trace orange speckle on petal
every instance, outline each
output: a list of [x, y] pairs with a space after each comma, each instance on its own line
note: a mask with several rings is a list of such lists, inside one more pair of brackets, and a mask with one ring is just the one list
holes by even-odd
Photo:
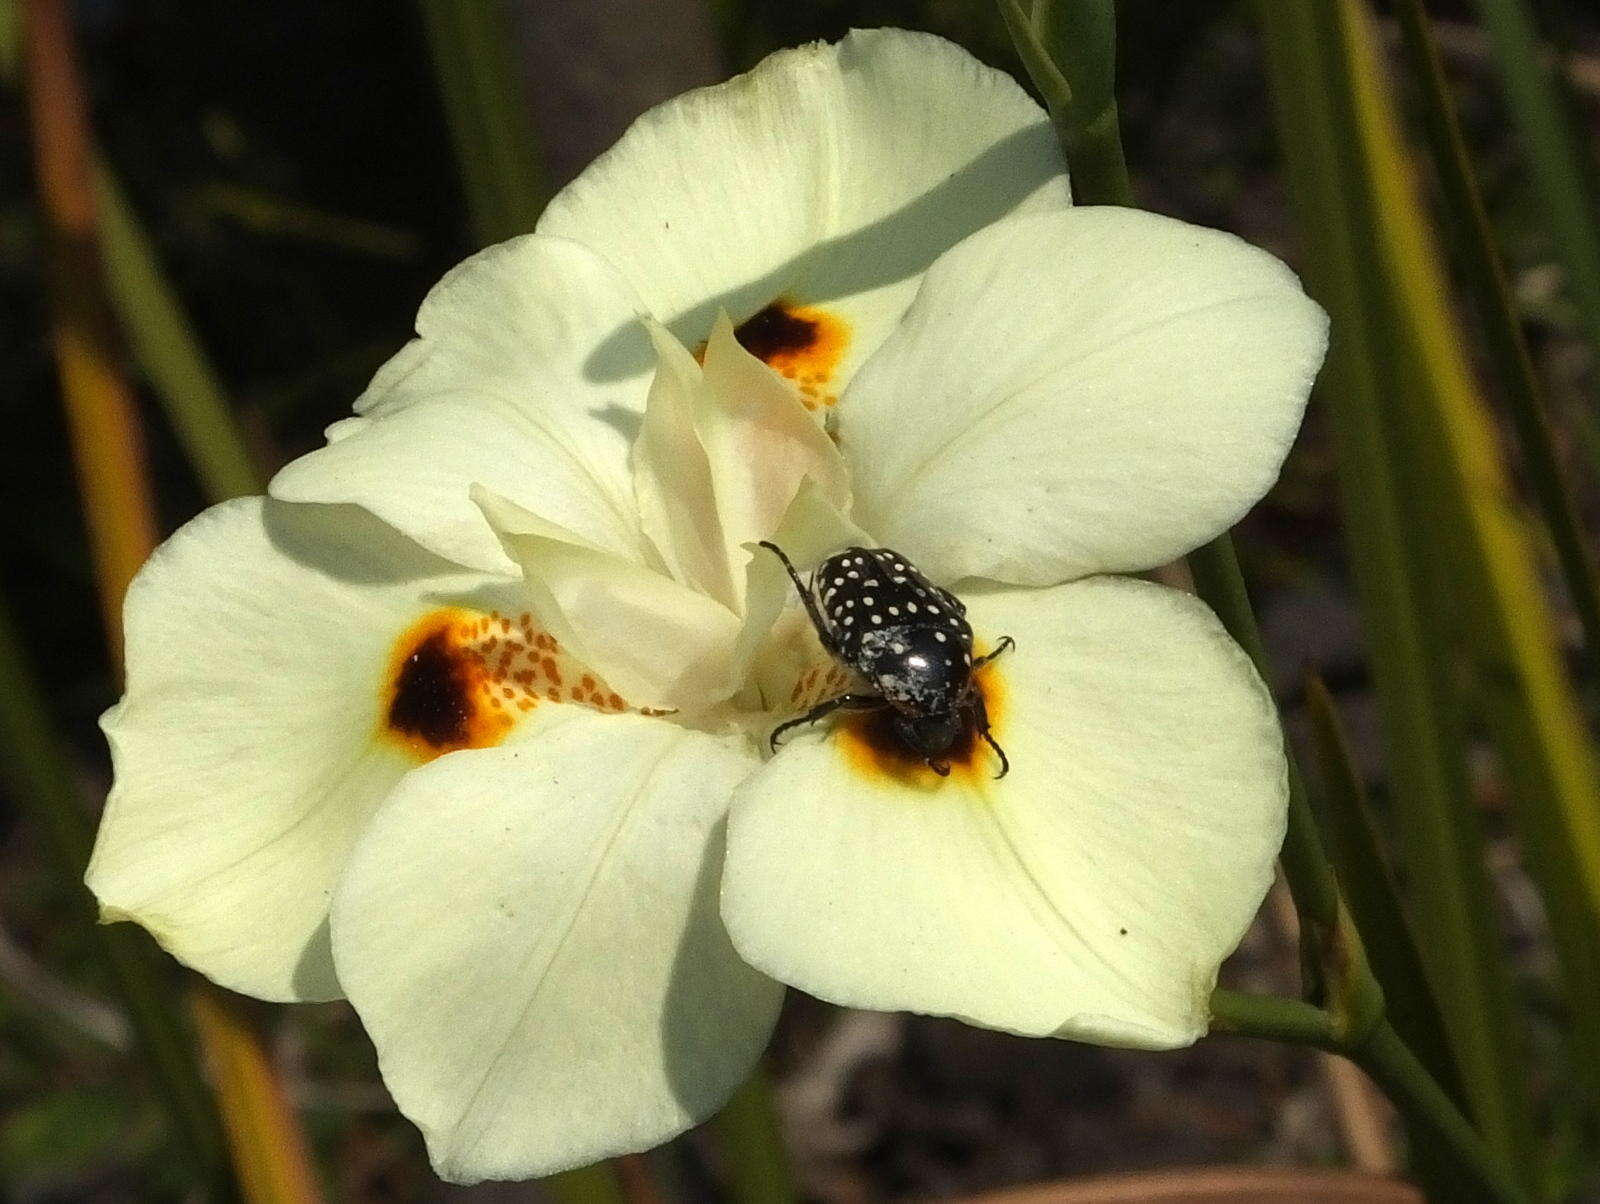
[[511, 623], [498, 615], [486, 615], [462, 608], [444, 607], [425, 614], [397, 637], [381, 687], [379, 737], [403, 748], [422, 762], [459, 749], [490, 747], [500, 742], [514, 725], [516, 716], [532, 711], [541, 700], [561, 701], [562, 669], [582, 677], [588, 689], [572, 696], [574, 701], [592, 701], [599, 709], [626, 710], [628, 703], [558, 651], [555, 641], [532, 627], [532, 615], [519, 616], [518, 627], [524, 639], [510, 639]]

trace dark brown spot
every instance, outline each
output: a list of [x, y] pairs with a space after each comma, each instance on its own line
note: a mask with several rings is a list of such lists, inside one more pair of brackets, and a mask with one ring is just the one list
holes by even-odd
[[441, 629], [430, 634], [418, 644], [400, 666], [388, 715], [388, 727], [405, 738], [418, 740], [440, 751], [466, 746], [471, 741], [471, 721], [475, 712], [475, 678], [472, 666], [451, 642], [449, 630]]
[[780, 301], [774, 301], [735, 328], [735, 338], [749, 352], [767, 363], [808, 350], [818, 341], [819, 323], [793, 313]]

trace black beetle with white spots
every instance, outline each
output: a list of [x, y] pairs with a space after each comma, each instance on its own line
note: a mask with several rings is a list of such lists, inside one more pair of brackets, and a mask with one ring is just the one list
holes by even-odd
[[783, 562], [825, 650], [863, 678], [875, 692], [846, 693], [827, 700], [777, 727], [770, 736], [773, 749], [784, 731], [816, 721], [837, 710], [890, 710], [893, 734], [940, 776], [950, 773], [949, 753], [963, 737], [976, 732], [999, 757], [999, 778], [1010, 770], [1006, 755], [991, 733], [984, 699], [975, 682], [974, 672], [1014, 645], [1010, 636], [1002, 637], [994, 650], [981, 658], [973, 657], [973, 634], [960, 599], [930, 582], [907, 558], [890, 548], [849, 547], [821, 562], [808, 585], [781, 547], [762, 541]]

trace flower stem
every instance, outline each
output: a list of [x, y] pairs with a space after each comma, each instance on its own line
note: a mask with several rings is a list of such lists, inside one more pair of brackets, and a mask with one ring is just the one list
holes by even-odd
[[1218, 988], [1212, 995], [1213, 1031], [1312, 1046], [1347, 1057], [1366, 1072], [1407, 1116], [1416, 1120], [1447, 1146], [1461, 1167], [1469, 1171], [1492, 1198], [1512, 1203], [1526, 1198], [1507, 1177], [1462, 1113], [1386, 1020], [1381, 1019], [1356, 1040], [1344, 1037], [1337, 1014], [1300, 1000], [1247, 994]]
[[[1289, 760], [1290, 799], [1287, 832], [1280, 859], [1309, 941], [1338, 928], [1342, 907], [1335, 873], [1323, 849], [1300, 774], [1291, 753]], [[1079, 203], [1135, 206], [1122, 145], [1115, 101], [1110, 99], [1099, 114], [1085, 121], [1058, 116], [1052, 106], [1052, 117], [1069, 160], [1074, 197]], [[1230, 535], [1225, 534], [1189, 554], [1188, 561], [1198, 593], [1218, 615], [1228, 631], [1265, 676], [1266, 656]]]
[[770, 1080], [763, 1067], [758, 1066], [750, 1078], [735, 1094], [712, 1122], [728, 1164], [729, 1197], [740, 1204], [789, 1204], [797, 1198]]
[[[1518, 1201], [1522, 1194], [1451, 1099], [1387, 1021], [1382, 989], [1372, 972], [1320, 836], [1302, 780], [1290, 754], [1287, 834], [1279, 857], [1302, 923], [1302, 955], [1308, 1001], [1215, 991], [1211, 1001], [1215, 1031], [1314, 1046], [1344, 1055], [1368, 1072], [1408, 1117], [1430, 1130], [1446, 1143], [1492, 1199]], [[1098, 0], [1083, 0], [1085, 26], [1104, 37], [1098, 49], [1078, 43], [1070, 54], [1059, 53], [1047, 37], [1058, 2], [1039, 0], [1025, 13], [1019, 0], [999, 0], [1021, 57], [1045, 98], [1070, 169], [1077, 203], [1134, 206], [1133, 195], [1122, 148], [1114, 98], [1107, 89], [1085, 113], [1076, 89], [1074, 67], [1097, 57], [1102, 65], [1114, 61], [1114, 35], [1108, 11]], [[1188, 556], [1197, 590], [1265, 677], [1267, 668], [1264, 648], [1231, 538], [1225, 533]], [[1072, 0], [1059, 0], [1059, 8], [1073, 8]]]

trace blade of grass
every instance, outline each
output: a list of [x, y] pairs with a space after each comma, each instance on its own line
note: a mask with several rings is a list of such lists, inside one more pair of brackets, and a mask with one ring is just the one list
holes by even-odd
[[1566, 272], [1567, 283], [1596, 354], [1600, 356], [1600, 205], [1590, 189], [1583, 160], [1587, 152], [1568, 119], [1532, 14], [1525, 0], [1475, 0], [1475, 5], [1490, 41], [1511, 113], [1521, 133], [1531, 176], [1543, 203], [1552, 236], [1553, 250]]
[[110, 167], [97, 157], [94, 167], [98, 223], [107, 287], [134, 357], [154, 387], [169, 421], [208, 496], [214, 501], [262, 492], [262, 480], [230, 411], [226, 396], [174, 290], [168, 283], [152, 245]]
[[1347, 85], [1340, 61], [1329, 58], [1329, 43], [1341, 45], [1334, 10], [1305, 0], [1256, 4], [1266, 41], [1269, 78], [1300, 227], [1305, 235], [1309, 284], [1333, 318], [1333, 340], [1320, 394], [1330, 406], [1344, 516], [1380, 705], [1401, 853], [1415, 890], [1416, 918], [1454, 1062], [1474, 1117], [1505, 1166], [1526, 1167], [1533, 1131], [1520, 1049], [1513, 1038], [1518, 1026], [1503, 944], [1492, 914], [1481, 832], [1470, 809], [1461, 718], [1448, 693], [1444, 654], [1420, 575], [1429, 550], [1407, 542], [1410, 529], [1386, 416], [1397, 399], [1393, 360], [1387, 357], [1383, 333], [1392, 323], [1386, 283], [1371, 270], [1371, 225], [1363, 190], [1364, 166], [1348, 106], [1338, 102]]
[[1446, 625], [1454, 628], [1473, 701], [1487, 722], [1513, 789], [1510, 813], [1545, 906], [1569, 1001], [1568, 1018], [1579, 1056], [1571, 1061], [1592, 1091], [1600, 1087], [1600, 1015], [1591, 1003], [1600, 996], [1600, 768], [1584, 717], [1562, 658], [1556, 620], [1541, 586], [1533, 540], [1514, 503], [1491, 421], [1463, 352], [1465, 342], [1446, 301], [1449, 291], [1412, 179], [1379, 64], [1367, 11], [1348, 3], [1342, 34], [1376, 222], [1374, 247], [1395, 292], [1400, 320], [1390, 328], [1401, 340], [1402, 362], [1413, 376], [1398, 409], [1404, 462], [1414, 468], [1421, 496], [1433, 507], [1431, 562], [1445, 575]]
[[[127, 926], [99, 926], [86, 893], [73, 894], [70, 919], [93, 932], [104, 965], [133, 1026], [144, 1059], [169, 1116], [178, 1158], [190, 1163], [199, 1181], [212, 1193], [223, 1194], [230, 1179], [221, 1126], [188, 1036], [180, 1021], [181, 1001], [159, 978], [154, 945]], [[0, 767], [27, 820], [40, 834], [64, 882], [79, 882], [89, 857], [90, 837], [70, 762], [52, 725], [42, 691], [28, 665], [9, 613], [0, 605]]]
[[535, 156], [534, 145], [508, 52], [509, 36], [502, 0], [419, 0], [441, 93], [460, 168], [475, 239], [482, 246], [530, 231], [548, 197]]
[[[97, 216], [86, 99], [77, 65], [65, 0], [30, 0], [25, 8], [24, 53], [41, 208], [49, 237], [55, 339], [63, 400], [68, 412], [110, 645], [121, 660], [120, 608], [127, 585], [156, 542], [154, 510], [131, 393], [116, 353], [114, 316], [106, 294], [97, 238]], [[266, 1201], [311, 1201], [316, 1197], [303, 1137], [277, 1089], [267, 1090], [271, 1075], [254, 1033], [236, 1016], [234, 1003], [214, 993], [193, 1010], [231, 1148], [240, 1149], [239, 1133], [253, 1134], [252, 1156], [271, 1160], [271, 1170], [235, 1163], [236, 1182], [247, 1190], [265, 1173], [278, 1186], [299, 1185], [297, 1193], [246, 1197]]]
[[1514, 300], [1446, 82], [1442, 60], [1421, 0], [1397, 0], [1396, 8], [1409, 75], [1419, 90], [1420, 109], [1458, 264], [1464, 272], [1521, 447], [1532, 489], [1552, 538], [1567, 587], [1584, 632], [1584, 648], [1590, 680], [1600, 684], [1600, 580], [1559, 455], [1545, 397], [1518, 320]]

